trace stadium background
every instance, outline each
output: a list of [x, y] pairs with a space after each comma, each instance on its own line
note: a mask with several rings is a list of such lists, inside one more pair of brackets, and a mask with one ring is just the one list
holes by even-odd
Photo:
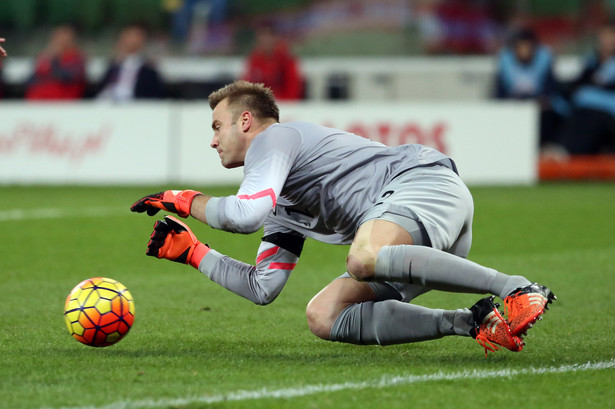
[[[97, 166], [108, 159], [101, 157], [87, 172], [88, 162], [79, 167], [61, 158], [49, 159], [68, 136], [102, 133], [101, 127], [121, 129], [121, 124], [102, 123], [96, 128], [81, 129], [70, 117], [80, 114], [87, 105], [95, 116], [101, 108], [114, 112], [114, 107], [94, 105], [95, 89], [114, 53], [118, 33], [126, 24], [139, 23], [150, 32], [146, 53], [161, 73], [167, 110], [143, 115], [168, 116], [170, 123], [157, 124], [168, 129], [167, 136], [151, 137], [151, 144], [168, 144], [178, 131], [197, 127], [170, 118], [185, 115], [184, 102], [196, 102], [204, 111], [192, 114], [195, 119], [208, 113], [204, 102], [210, 92], [244, 74], [246, 57], [254, 45], [254, 30], [265, 23], [274, 27], [291, 46], [299, 61], [303, 86], [301, 101], [330, 112], [330, 103], [366, 104], [343, 110], [357, 114], [341, 123], [325, 115], [288, 116], [284, 119], [302, 119], [348, 128], [358, 134], [390, 144], [417, 142], [441, 148], [468, 167], [477, 164], [477, 157], [493, 153], [482, 141], [489, 140], [513, 163], [499, 162], [499, 168], [482, 168], [483, 179], [474, 176], [482, 169], [469, 170], [468, 183], [534, 183], [541, 171], [542, 177], [613, 177], [615, 167], [610, 157], [603, 163], [590, 160], [562, 170], [558, 164], [540, 162], [532, 139], [536, 137], [536, 104], [493, 103], [496, 53], [516, 27], [529, 25], [557, 56], [555, 71], [559, 79], [566, 82], [580, 73], [582, 59], [594, 48], [596, 28], [611, 16], [612, 1], [479, 1], [461, 2], [453, 0], [319, 1], [295, 0], [286, 2], [229, 0], [185, 0], [193, 5], [192, 19], [178, 28], [173, 17], [185, 2], [178, 0], [84, 1], [66, 0], [6, 0], [0, 10], [0, 26], [11, 56], [3, 62], [0, 78], [2, 101], [8, 114], [11, 102], [22, 116], [6, 115], [0, 133], [0, 150], [5, 159], [0, 164], [1, 183], [72, 182], [88, 183], [147, 182], [142, 178], [114, 177]], [[36, 108], [19, 106], [32, 77], [36, 56], [44, 50], [52, 29], [61, 24], [76, 26], [78, 44], [87, 58], [86, 68], [87, 88], [82, 101], [64, 109], [67, 120], [31, 120], [55, 116], [56, 112], [38, 104]], [[190, 177], [174, 174], [170, 168], [187, 161], [168, 150], [168, 173], [150, 179], [151, 184], [163, 181], [195, 181], [194, 174], [213, 175], [195, 180], [203, 183], [236, 182], [241, 175], [214, 175], [208, 166], [189, 170]], [[147, 128], [148, 121], [132, 121], [127, 134], [117, 131], [111, 137], [119, 144], [131, 144], [137, 152], [141, 143], [134, 135], [156, 133]], [[405, 117], [405, 123], [369, 113], [376, 104], [396, 118]], [[490, 109], [514, 118], [502, 127], [495, 116], [482, 114]], [[111, 142], [106, 144], [108, 157], [122, 157]], [[120, 109], [128, 119], [135, 105], [127, 104]], [[108, 178], [87, 179], [87, 173], [108, 174]], [[474, 150], [475, 156], [460, 152], [454, 145]], [[138, 174], [134, 168], [117, 169], [117, 173]], [[454, 147], [444, 150], [439, 136]], [[456, 118], [473, 118], [462, 125]]]
[[[0, 35], [10, 56], [2, 62], [3, 98], [0, 102], [0, 196], [5, 204], [0, 211], [0, 287], [4, 308], [0, 318], [0, 408], [104, 408], [305, 407], [474, 408], [481, 404], [576, 407], [610, 407], [614, 399], [615, 321], [611, 318], [615, 244], [614, 190], [611, 182], [540, 183], [535, 106], [532, 102], [495, 102], [490, 99], [495, 69], [494, 52], [501, 46], [515, 17], [531, 24], [558, 55], [556, 70], [563, 80], [577, 75], [581, 59], [593, 46], [596, 26], [613, 14], [613, 1], [469, 1], [484, 23], [485, 43], [474, 50], [433, 48], [433, 41], [455, 32], [455, 25], [433, 27], [429, 15], [439, 0], [317, 1], [228, 0], [213, 44], [198, 38], [173, 39], [169, 13], [180, 4], [179, 0], [4, 0], [0, 8]], [[322, 342], [310, 334], [302, 314], [309, 299], [343, 270], [347, 248], [308, 241], [300, 263], [280, 298], [266, 308], [254, 306], [182, 266], [143, 256], [153, 219], [128, 212], [130, 203], [144, 194], [168, 188], [194, 188], [216, 195], [234, 194], [242, 173], [222, 170], [215, 155], [209, 156], [209, 109], [205, 100], [209, 92], [240, 76], [253, 40], [253, 29], [264, 20], [278, 25], [292, 45], [306, 79], [304, 100], [281, 105], [286, 119], [304, 119], [333, 124], [388, 143], [421, 142], [442, 148], [457, 160], [476, 200], [475, 237], [470, 259], [506, 272], [519, 272], [551, 286], [560, 299], [528, 338], [528, 347], [518, 355], [503, 350], [485, 360], [474, 340], [451, 338], [424, 343], [385, 347], [360, 347]], [[113, 104], [88, 99], [69, 103], [28, 103], [21, 100], [36, 57], [56, 24], [76, 24], [81, 47], [86, 51], [89, 85], [100, 79], [121, 26], [134, 22], [148, 25], [152, 35], [148, 50], [163, 76], [168, 98], [162, 101]], [[80, 281], [91, 276], [108, 276], [123, 282], [135, 297], [136, 319], [130, 334], [113, 348], [93, 349], [77, 344], [67, 333], [61, 312], [66, 294]], [[198, 237], [223, 253], [251, 264], [260, 236], [229, 235], [189, 221]], [[429, 307], [458, 308], [474, 304], [475, 295], [430, 293], [416, 301]]]
[[[99, 79], [102, 61], [110, 57], [118, 30], [124, 25], [136, 22], [146, 25], [152, 33], [148, 53], [160, 62], [171, 98], [189, 99], [206, 97], [211, 90], [240, 74], [241, 66], [233, 56], [241, 58], [247, 55], [253, 44], [255, 27], [264, 21], [273, 24], [291, 43], [296, 54], [301, 57], [306, 73], [306, 99], [387, 98], [406, 99], [427, 98], [468, 99], [489, 97], [490, 76], [493, 72], [493, 58], [471, 58], [477, 55], [491, 55], [502, 45], [513, 26], [521, 22], [534, 28], [542, 40], [565, 58], [558, 68], [565, 79], [576, 72], [578, 58], [591, 50], [596, 27], [611, 13], [613, 2], [604, 0], [524, 1], [499, 0], [462, 2], [469, 11], [452, 10], [446, 18], [438, 20], [437, 7], [446, 1], [432, 0], [329, 1], [295, 0], [284, 1], [214, 0], [203, 1], [202, 13], [196, 10], [191, 21], [180, 35], [174, 32], [171, 15], [182, 5], [182, 0], [81, 1], [75, 0], [5, 0], [0, 11], [0, 27], [5, 37], [10, 38], [12, 60], [7, 61], [4, 74], [8, 87], [6, 98], [19, 98], [24, 83], [31, 71], [32, 58], [43, 49], [50, 31], [56, 25], [70, 23], [79, 29], [79, 41], [89, 59], [88, 73], [91, 83]], [[444, 70], [457, 68], [458, 81], [468, 83], [461, 89], [448, 89], [427, 76], [435, 65]], [[430, 54], [467, 56], [442, 64], [423, 58]], [[398, 92], [392, 73], [406, 73], [404, 81], [414, 81]], [[335, 61], [326, 65], [326, 57], [365, 57], [357, 62]], [[360, 68], [373, 57], [405, 57], [401, 59], [376, 58], [369, 69]], [[385, 88], [365, 93], [364, 88]], [[223, 11], [213, 11], [220, 16], [210, 16], [214, 7]], [[404, 64], [410, 56], [413, 64]], [[429, 82], [432, 87], [418, 86]], [[397, 71], [390, 69], [401, 64]], [[480, 27], [469, 28], [472, 23]]]

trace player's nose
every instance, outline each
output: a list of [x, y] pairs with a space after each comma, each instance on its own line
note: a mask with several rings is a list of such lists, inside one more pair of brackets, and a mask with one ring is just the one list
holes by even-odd
[[211, 145], [210, 143], [211, 148], [217, 149], [218, 145], [219, 145], [219, 141], [218, 141], [217, 137], [214, 137], [212, 140]]

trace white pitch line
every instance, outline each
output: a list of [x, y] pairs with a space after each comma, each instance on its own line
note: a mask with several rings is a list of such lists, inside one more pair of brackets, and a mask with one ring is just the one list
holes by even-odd
[[56, 219], [74, 217], [105, 217], [111, 215], [115, 215], [123, 213], [128, 214], [128, 207], [124, 208], [114, 207], [88, 207], [79, 209], [63, 208], [49, 208], [27, 209], [13, 209], [0, 211], [0, 222], [33, 220], [48, 219]]
[[518, 369], [484, 370], [475, 370], [446, 373], [442, 372], [424, 375], [410, 375], [384, 376], [367, 381], [329, 384], [317, 384], [291, 388], [273, 389], [240, 390], [224, 394], [197, 396], [192, 396], [181, 398], [151, 400], [119, 401], [101, 406], [62, 407], [58, 409], [133, 409], [179, 407], [191, 404], [212, 404], [233, 401], [240, 401], [264, 399], [285, 399], [323, 393], [374, 388], [380, 388], [419, 383], [456, 380], [473, 380], [478, 379], [511, 377], [523, 375], [542, 375], [611, 369], [615, 369], [615, 358], [608, 361], [580, 364], [565, 365], [557, 367], [545, 367]]

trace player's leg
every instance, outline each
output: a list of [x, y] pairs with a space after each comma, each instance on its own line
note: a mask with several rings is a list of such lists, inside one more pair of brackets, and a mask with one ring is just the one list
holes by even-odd
[[384, 246], [378, 251], [374, 272], [374, 277], [379, 280], [400, 281], [409, 279], [411, 283], [426, 286], [435, 289], [447, 291], [481, 293], [490, 293], [499, 296], [504, 302], [511, 333], [516, 336], [525, 334], [540, 317], [556, 297], [550, 289], [536, 283], [532, 283], [523, 276], [510, 276], [454, 255], [426, 247], [416, 246]]
[[348, 272], [355, 278], [362, 281], [381, 281], [404, 282], [423, 286], [437, 290], [483, 294], [490, 293], [504, 298], [516, 288], [531, 284], [528, 280], [520, 276], [509, 276], [458, 256], [425, 246], [407, 245], [381, 245], [381, 238], [396, 234], [405, 229], [387, 221], [378, 219], [368, 221], [360, 227], [350, 249], [347, 264]]
[[306, 310], [306, 315], [309, 327], [312, 333], [322, 339], [329, 340], [332, 326], [335, 321], [341, 312], [348, 307], [354, 304], [376, 300], [376, 296], [374, 292], [367, 283], [357, 281], [349, 277], [342, 276], [328, 285], [312, 298], [308, 304]]
[[426, 308], [401, 301], [414, 297], [429, 289], [395, 283], [360, 282], [342, 275], [313, 298], [308, 305], [306, 312], [310, 328], [315, 335], [327, 340], [357, 344], [377, 344], [384, 345], [415, 342], [436, 339], [449, 335], [473, 336], [486, 350], [496, 351], [499, 345], [514, 351], [520, 351], [523, 346], [522, 340], [511, 333], [509, 327], [497, 310], [491, 298], [482, 299], [469, 309], [447, 310]]
[[[497, 311], [496, 307], [490, 299], [481, 300], [470, 309], [447, 310], [433, 309], [406, 303], [430, 289], [412, 284], [377, 282], [360, 282], [343, 276], [334, 281], [311, 300], [306, 311], [310, 328], [314, 334], [324, 339], [335, 341], [359, 344], [378, 344], [383, 345], [414, 342], [440, 338], [449, 335], [474, 336], [486, 349], [497, 349], [494, 343], [516, 351], [522, 349], [521, 340], [511, 335], [507, 325]], [[386, 230], [386, 234], [376, 228], [372, 233], [370, 242], [366, 244], [373, 248], [377, 248], [387, 245], [413, 244], [420, 245], [428, 244], [429, 239], [424, 228], [415, 221], [407, 220], [398, 222], [406, 228], [395, 230]], [[460, 240], [457, 244], [460, 248], [469, 247], [467, 240]], [[391, 221], [379, 220], [384, 224], [397, 225]], [[393, 215], [382, 215], [386, 218]]]
[[[342, 311], [352, 305], [360, 303], [403, 298], [398, 289], [389, 284], [383, 283], [367, 283], [358, 281], [352, 278], [346, 273], [331, 283], [317, 294], [308, 304], [306, 311], [309, 327], [314, 334], [324, 339], [330, 339], [331, 328]], [[395, 234], [391, 234], [385, 237], [378, 237], [383, 243], [393, 244], [412, 243], [414, 239], [407, 230], [399, 230]], [[419, 232], [415, 232], [416, 240], [423, 241], [423, 235]], [[357, 328], [357, 340], [359, 337], [358, 332], [361, 328]]]
[[[413, 170], [400, 176], [382, 190], [387, 192], [381, 199], [382, 205], [376, 207], [366, 215], [367, 220], [360, 225], [350, 249], [347, 264], [348, 272], [356, 279], [366, 281], [372, 280], [411, 283], [438, 290], [498, 295], [503, 298], [515, 289], [531, 283], [522, 276], [510, 276], [465, 259], [470, 249], [472, 232], [473, 202], [470, 192], [457, 175], [449, 169], [440, 167]], [[399, 246], [387, 242], [385, 238], [400, 236], [406, 231], [416, 230], [418, 226], [423, 227], [429, 242], [427, 246], [416, 246], [410, 241], [401, 242]], [[381, 208], [390, 210], [381, 214]]]
[[[478, 293], [489, 293], [500, 296], [508, 308], [513, 335], [522, 334], [543, 313], [547, 306], [555, 297], [548, 288], [530, 282], [525, 277], [517, 275], [510, 276], [465, 259], [470, 249], [473, 208], [472, 197], [460, 178], [448, 169], [438, 167], [409, 172], [385, 187], [380, 208], [376, 206], [367, 214], [356, 235], [350, 250], [347, 265], [349, 273], [359, 280], [371, 280], [410, 283], [439, 290]], [[428, 239], [434, 248], [407, 244], [393, 245], [382, 242], [382, 237], [395, 236], [402, 230], [411, 231], [413, 223], [421, 225], [428, 234]], [[390, 209], [391, 213], [382, 213], [382, 208]], [[403, 214], [405, 208], [411, 216]], [[387, 223], [386, 218], [395, 223]]]
[[348, 277], [340, 277], [327, 286], [313, 298], [307, 306], [306, 313], [310, 330], [321, 339], [357, 344], [377, 344], [384, 345], [414, 342], [440, 338], [447, 335], [457, 335], [470, 336], [470, 331], [474, 328], [472, 311], [466, 309], [452, 310], [432, 309], [399, 301], [402, 296], [394, 287], [386, 283], [372, 283], [360, 282]]
[[[413, 342], [439, 338], [448, 335], [459, 335], [470, 336], [470, 331], [474, 328], [473, 313], [467, 309], [454, 310], [430, 309], [405, 302], [429, 290], [428, 288], [407, 284], [371, 282], [360, 282], [345, 275], [335, 280], [315, 296], [307, 306], [306, 314], [311, 331], [322, 339], [358, 344], [378, 344], [383, 345]], [[422, 227], [415, 223], [415, 228], [388, 230], [386, 235], [380, 234], [380, 230], [373, 232], [371, 244], [378, 247], [387, 244], [415, 243], [424, 244], [428, 237]], [[393, 222], [381, 221], [396, 226]]]

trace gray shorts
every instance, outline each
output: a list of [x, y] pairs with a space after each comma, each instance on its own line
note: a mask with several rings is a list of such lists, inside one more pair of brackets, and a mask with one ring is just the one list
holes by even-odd
[[[466, 258], [472, 242], [473, 199], [468, 189], [456, 173], [447, 167], [438, 165], [412, 169], [396, 177], [381, 189], [379, 201], [362, 217], [359, 226], [369, 220], [380, 219], [392, 222], [402, 227], [411, 234], [414, 244], [428, 246]], [[387, 282], [368, 282], [379, 300], [394, 299], [408, 301], [430, 290], [427, 288], [411, 284]], [[347, 273], [341, 277], [350, 277]]]

